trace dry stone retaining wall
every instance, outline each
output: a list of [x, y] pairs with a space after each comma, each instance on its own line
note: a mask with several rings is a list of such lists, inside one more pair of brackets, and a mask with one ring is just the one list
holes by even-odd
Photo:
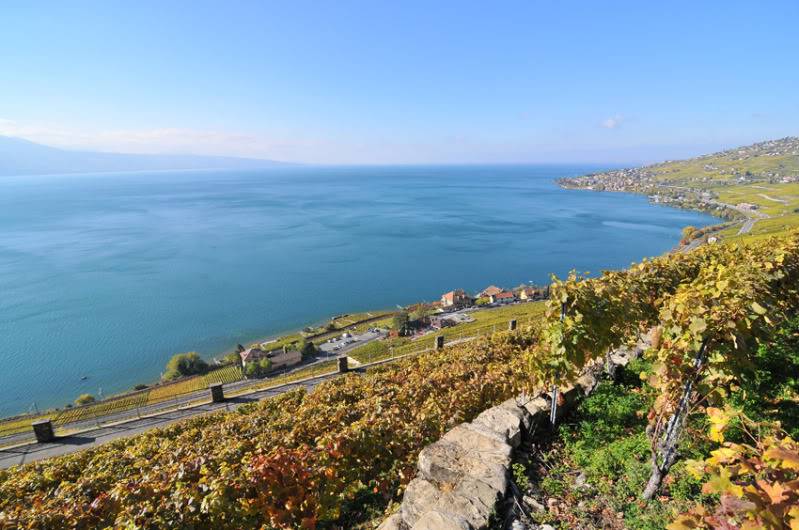
[[[476, 530], [486, 528], [493, 512], [506, 495], [510, 486], [510, 471], [513, 449], [519, 446], [523, 437], [533, 435], [535, 426], [548, 421], [550, 413], [550, 400], [543, 397], [520, 396], [484, 411], [469, 423], [462, 423], [448, 432], [438, 441], [424, 448], [419, 454], [417, 476], [407, 486], [399, 511], [384, 521], [377, 530]], [[616, 369], [627, 364], [637, 351], [620, 350], [610, 355], [604, 366], [600, 363], [580, 377], [575, 385], [563, 391], [564, 404], [558, 408], [558, 416], [576, 402], [578, 398], [593, 392], [603, 368], [612, 375]]]

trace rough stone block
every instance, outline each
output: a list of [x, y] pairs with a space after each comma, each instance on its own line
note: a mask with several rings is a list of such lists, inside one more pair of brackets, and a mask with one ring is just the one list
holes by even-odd
[[423, 514], [429, 511], [438, 500], [442, 494], [434, 484], [421, 478], [417, 477], [410, 482], [406, 488], [400, 510], [400, 515], [403, 523], [410, 527], [414, 527], [416, 523]]
[[521, 406], [518, 398], [512, 398], [500, 404], [499, 407], [507, 410], [511, 413], [518, 416], [524, 429], [529, 430], [532, 422], [529, 414], [525, 408]]
[[479, 425], [496, 432], [504, 436], [507, 443], [514, 447], [518, 447], [521, 442], [521, 420], [519, 416], [510, 412], [509, 410], [499, 407], [493, 407], [481, 413], [472, 423], [474, 425]]
[[464, 519], [453, 514], [446, 514], [434, 511], [431, 511], [424, 514], [415, 525], [412, 526], [412, 530], [473, 530], [472, 526]]
[[577, 379], [576, 385], [580, 388], [584, 396], [591, 393], [597, 384], [597, 379], [593, 374], [588, 373], [583, 375]]
[[495, 455], [509, 458], [512, 452], [512, 447], [508, 444], [505, 436], [482, 426], [468, 423], [464, 423], [457, 426], [445, 434], [441, 440], [457, 443], [474, 451], [482, 453]]
[[377, 530], [404, 530], [405, 526], [404, 525], [400, 513], [395, 513], [383, 521], [379, 526]]
[[531, 418], [532, 423], [537, 423], [544, 419], [548, 418], [549, 412], [549, 402], [541, 396], [528, 401], [523, 404], [524, 409], [527, 411]]
[[472, 480], [478, 480], [485, 483], [495, 490], [504, 494], [507, 488], [508, 470], [510, 463], [510, 456], [506, 455], [479, 451], [471, 447], [467, 439], [465, 446], [448, 440], [440, 440], [422, 450], [419, 455], [418, 468], [422, 478], [439, 485], [445, 484], [455, 486], [465, 481]]

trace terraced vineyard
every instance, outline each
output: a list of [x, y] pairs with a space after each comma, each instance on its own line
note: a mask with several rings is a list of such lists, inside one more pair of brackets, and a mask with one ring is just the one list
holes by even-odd
[[322, 384], [310, 395], [300, 390], [228, 413], [212, 414], [86, 451], [0, 472], [0, 524], [10, 527], [184, 527], [203, 528], [314, 527], [340, 519], [352, 522], [365, 516], [353, 501], [366, 495], [379, 505], [394, 497], [399, 486], [408, 480], [418, 449], [437, 438], [455, 422], [471, 419], [486, 406], [506, 399], [517, 390], [511, 382], [523, 382], [523, 351], [531, 345], [532, 334], [507, 333], [414, 357], [363, 376], [351, 375]]

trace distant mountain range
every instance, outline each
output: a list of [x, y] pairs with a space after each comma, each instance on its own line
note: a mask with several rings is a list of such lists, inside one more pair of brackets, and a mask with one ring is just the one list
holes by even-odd
[[0, 136], [0, 176], [99, 172], [216, 169], [259, 169], [291, 165], [290, 164], [271, 160], [228, 157], [184, 155], [128, 154], [65, 150], [51, 147], [14, 137]]

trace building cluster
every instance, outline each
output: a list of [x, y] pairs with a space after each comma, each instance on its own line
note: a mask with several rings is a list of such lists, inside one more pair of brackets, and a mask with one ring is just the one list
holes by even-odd
[[473, 295], [467, 293], [462, 289], [458, 289], [442, 294], [440, 301], [440, 307], [445, 310], [449, 310], [462, 308], [477, 304], [480, 305], [502, 305], [522, 301], [529, 301], [545, 299], [548, 295], [548, 287], [529, 286], [525, 285], [512, 289], [506, 289], [492, 285]]
[[[799, 182], [799, 169], [796, 164], [772, 163], [771, 169], [754, 169], [757, 165], [745, 163], [757, 158], [799, 157], [799, 137], [788, 137], [782, 139], [764, 142], [698, 157], [692, 160], [702, 163], [701, 170], [704, 174], [690, 176], [692, 181], [713, 182], [720, 184], [735, 183], [742, 184], [761, 181], [772, 183]], [[643, 167], [614, 170], [577, 177], [560, 179], [558, 184], [567, 188], [589, 189], [599, 191], [623, 191], [645, 193], [651, 193], [677, 187], [669, 184], [669, 175], [675, 175], [670, 184], [678, 183], [682, 175], [693, 167], [670, 161]], [[674, 202], [675, 198], [669, 200]]]

